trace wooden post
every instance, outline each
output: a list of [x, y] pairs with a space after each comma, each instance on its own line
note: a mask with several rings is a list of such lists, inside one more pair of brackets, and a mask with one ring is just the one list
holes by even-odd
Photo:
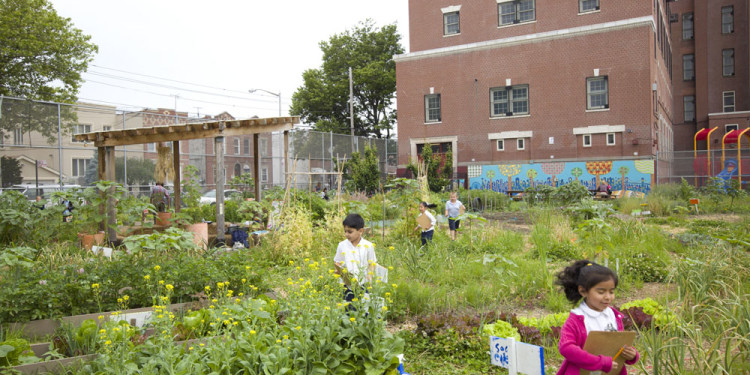
[[[105, 147], [97, 147], [97, 156], [98, 166], [97, 164], [98, 171], [97, 180], [101, 181], [106, 179], [106, 170], [105, 151]], [[106, 212], [106, 207], [103, 203], [98, 209], [101, 216]], [[105, 228], [105, 222], [100, 222], [98, 226], [98, 230], [103, 231]]]
[[173, 159], [174, 177], [173, 181], [174, 189], [173, 199], [175, 212], [179, 213], [181, 210], [181, 187], [180, 183], [181, 179], [180, 168], [180, 141], [173, 141]]
[[284, 156], [285, 174], [288, 180], [289, 176], [289, 159], [288, 155], [289, 147], [289, 131], [285, 131], [283, 132], [284, 140], [283, 139], [284, 146]]
[[224, 136], [219, 136], [214, 138], [215, 169], [216, 183], [216, 198], [217, 238], [217, 242], [223, 244], [225, 241], [224, 229], [225, 231], [224, 212], [224, 185], [225, 181], [224, 166], [224, 148], [223, 146]]
[[260, 161], [259, 138], [259, 134], [255, 133], [253, 136], [253, 145], [254, 171], [255, 193], [255, 197], [256, 201], [261, 202], [261, 185], [260, 187], [261, 179]]
[[[113, 243], [117, 238], [116, 213], [117, 215], [116, 207], [116, 203], [113, 196], [115, 188], [113, 185], [107, 193], [108, 197], [106, 202], [107, 210], [107, 225], [106, 227], [107, 231], [106, 236], [109, 243]], [[107, 146], [105, 149], [105, 175], [107, 180], [113, 182], [115, 181], [115, 151], [113, 146]]]

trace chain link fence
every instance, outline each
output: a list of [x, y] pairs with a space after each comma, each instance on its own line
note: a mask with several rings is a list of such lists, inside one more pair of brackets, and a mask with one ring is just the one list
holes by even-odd
[[671, 165], [670, 169], [658, 171], [659, 183], [681, 183], [683, 178], [690, 184], [696, 187], [703, 187], [709, 182], [711, 177], [728, 178], [737, 179], [740, 173], [743, 181], [743, 188], [747, 189], [750, 178], [750, 148], [741, 148], [738, 155], [737, 144], [729, 144], [725, 150], [719, 149], [693, 151], [676, 151], [669, 154]]
[[[17, 160], [22, 184], [35, 185], [91, 185], [96, 179], [96, 149], [95, 145], [74, 141], [73, 134], [201, 122], [208, 120], [233, 120], [226, 112], [214, 117], [191, 117], [186, 113], [168, 109], [122, 110], [113, 106], [81, 103], [75, 105], [27, 100], [0, 96], [0, 156]], [[382, 179], [396, 172], [397, 158], [397, 139], [377, 139], [297, 129], [289, 133], [289, 161], [284, 158], [284, 133], [261, 134], [259, 141], [261, 172], [259, 178], [262, 190], [286, 185], [288, 179], [296, 188], [333, 189], [338, 185], [337, 163], [348, 159], [355, 151], [364, 152], [365, 146], [376, 147]], [[134, 194], [147, 193], [154, 180], [154, 171], [158, 156], [156, 143], [115, 147], [116, 179]], [[180, 141], [180, 164], [184, 177], [184, 168], [190, 164], [198, 170], [199, 183], [206, 191], [215, 188], [215, 167], [214, 138]], [[252, 171], [254, 153], [252, 135], [224, 137], [224, 163], [227, 180]], [[1, 172], [3, 188], [19, 183], [12, 178], [14, 166], [1, 163], [7, 169]], [[285, 172], [288, 163], [289, 177]]]

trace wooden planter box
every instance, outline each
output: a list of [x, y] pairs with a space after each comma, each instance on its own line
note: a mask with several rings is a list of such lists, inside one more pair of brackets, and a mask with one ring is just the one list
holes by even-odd
[[[24, 337], [33, 340], [44, 338], [45, 336], [54, 334], [55, 330], [61, 326], [61, 323], [69, 323], [75, 326], [79, 325], [85, 320], [92, 319], [98, 322], [98, 316], [103, 316], [105, 321], [111, 318], [111, 312], [104, 312], [64, 317], [61, 319], [47, 319], [32, 321], [24, 323], [9, 323], [8, 328], [12, 331], [20, 331]], [[152, 312], [152, 307], [146, 307], [142, 308], [121, 311], [118, 316], [118, 320], [125, 320], [133, 326], [141, 327]], [[198, 302], [189, 302], [185, 303], [173, 304], [168, 307], [170, 311], [177, 311], [187, 309], [191, 307], [199, 308], [203, 306]]]

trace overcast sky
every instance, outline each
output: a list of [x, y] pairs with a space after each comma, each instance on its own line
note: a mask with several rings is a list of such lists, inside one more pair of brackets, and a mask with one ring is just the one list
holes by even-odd
[[237, 118], [278, 116], [278, 98], [265, 93], [248, 94], [247, 89], [262, 89], [281, 94], [282, 114], [287, 115], [293, 92], [302, 85], [303, 70], [321, 67], [322, 55], [318, 43], [351, 28], [370, 17], [378, 27], [396, 22], [402, 38], [401, 43], [408, 52], [408, 0], [384, 0], [374, 1], [352, 0], [215, 0], [211, 1], [179, 0], [49, 0], [61, 16], [71, 18], [76, 27], [91, 36], [99, 51], [84, 77], [85, 81], [79, 93], [79, 101], [114, 105], [119, 109], [172, 108], [176, 106], [178, 111], [215, 115], [225, 110]]

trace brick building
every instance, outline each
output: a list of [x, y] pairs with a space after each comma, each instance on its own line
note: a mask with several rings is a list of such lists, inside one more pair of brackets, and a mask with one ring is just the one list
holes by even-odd
[[452, 149], [455, 171], [472, 188], [490, 188], [498, 191], [521, 190], [536, 183], [556, 185], [577, 179], [593, 189], [603, 179], [615, 189], [648, 191], [658, 172], [668, 173], [673, 145], [673, 81], [670, 6], [665, 0], [641, 1], [587, 0], [409, 0], [410, 53], [396, 56], [400, 174], [424, 145], [429, 143], [438, 154]]
[[[750, 124], [750, 59], [748, 46], [750, 31], [748, 24], [749, 10], [747, 1], [733, 0], [712, 1], [704, 0], [682, 0], [670, 3], [673, 39], [674, 63], [674, 104], [675, 145], [678, 150], [693, 150], [693, 135], [701, 129], [718, 127], [710, 138], [712, 150], [719, 148], [723, 135], [734, 129], [747, 129]], [[699, 149], [706, 149], [705, 141], [699, 143]]]

